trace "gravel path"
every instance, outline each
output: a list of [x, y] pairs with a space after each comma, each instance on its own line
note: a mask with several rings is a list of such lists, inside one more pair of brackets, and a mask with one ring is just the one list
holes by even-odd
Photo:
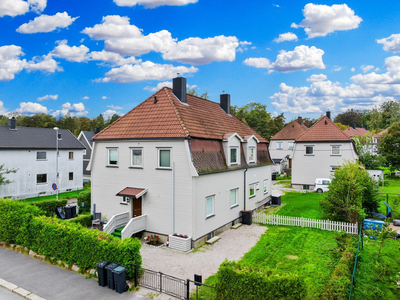
[[[194, 252], [182, 252], [165, 247], [153, 247], [144, 243], [141, 251], [143, 268], [159, 271], [169, 275], [184, 279], [189, 279], [193, 280], [195, 274], [202, 275], [203, 281], [211, 275], [217, 272], [219, 266], [225, 259], [232, 260], [238, 260], [256, 244], [262, 234], [266, 231], [266, 227], [254, 224], [249, 226], [244, 225], [237, 229], [230, 229], [218, 235], [221, 239], [213, 245], [205, 245]], [[141, 288], [136, 294], [146, 296], [150, 293], [157, 293], [147, 289]], [[172, 299], [172, 297], [165, 295], [159, 295], [156, 299]]]

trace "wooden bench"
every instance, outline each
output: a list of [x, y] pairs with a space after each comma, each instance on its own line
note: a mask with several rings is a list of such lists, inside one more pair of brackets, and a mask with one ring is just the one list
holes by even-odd
[[206, 241], [206, 244], [213, 244], [219, 240], [221, 238], [217, 236], [214, 236], [214, 237]]

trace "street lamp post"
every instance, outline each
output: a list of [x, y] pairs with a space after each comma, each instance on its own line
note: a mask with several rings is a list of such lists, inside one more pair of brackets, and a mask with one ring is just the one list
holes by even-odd
[[57, 184], [56, 193], [56, 200], [58, 200], [59, 187], [59, 183], [58, 166], [58, 143], [59, 137], [58, 139], [59, 134], [59, 132], [58, 134], [59, 128], [57, 127], [52, 128], [55, 130], [56, 130], [56, 186]]

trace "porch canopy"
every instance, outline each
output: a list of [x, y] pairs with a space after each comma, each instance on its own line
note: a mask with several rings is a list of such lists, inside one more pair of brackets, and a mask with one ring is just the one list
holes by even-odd
[[125, 188], [116, 194], [116, 196], [121, 196], [130, 197], [135, 199], [139, 198], [145, 194], [146, 192], [147, 194], [148, 189], [138, 188], [127, 187]]

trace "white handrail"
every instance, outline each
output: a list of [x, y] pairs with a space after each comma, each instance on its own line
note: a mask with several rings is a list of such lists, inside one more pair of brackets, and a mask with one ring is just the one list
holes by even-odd
[[131, 237], [134, 234], [141, 231], [146, 230], [147, 220], [147, 214], [137, 217], [131, 219], [122, 231], [121, 234], [121, 240]]
[[129, 212], [122, 212], [124, 213], [117, 214], [112, 216], [112, 217], [107, 223], [103, 229], [103, 231], [105, 231], [110, 234], [111, 233], [117, 228], [123, 226], [128, 223], [129, 219]]

